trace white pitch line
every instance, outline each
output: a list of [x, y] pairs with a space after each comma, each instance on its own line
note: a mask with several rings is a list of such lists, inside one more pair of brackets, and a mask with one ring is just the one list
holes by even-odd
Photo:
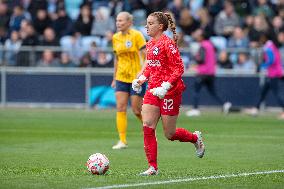
[[88, 189], [105, 189], [122, 188], [135, 187], [139, 186], [156, 185], [172, 183], [188, 182], [200, 180], [205, 180], [216, 179], [227, 178], [238, 177], [256, 175], [272, 174], [277, 173], [284, 173], [284, 170], [272, 170], [270, 171], [255, 172], [247, 173], [232, 174], [226, 175], [219, 175], [204, 177], [197, 177], [172, 180], [158, 181], [154, 182], [138, 183], [129, 184], [113, 185], [99, 187], [89, 188], [85, 188]]

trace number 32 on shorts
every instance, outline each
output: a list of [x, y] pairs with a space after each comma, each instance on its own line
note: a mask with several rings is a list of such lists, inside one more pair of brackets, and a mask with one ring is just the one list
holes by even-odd
[[173, 99], [164, 99], [163, 103], [164, 101], [163, 108], [165, 110], [172, 110], [173, 108], [173, 101], [174, 103]]

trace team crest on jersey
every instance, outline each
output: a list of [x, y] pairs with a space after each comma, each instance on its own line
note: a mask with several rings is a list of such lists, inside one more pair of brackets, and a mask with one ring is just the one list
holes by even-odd
[[132, 44], [132, 42], [130, 41], [126, 41], [125, 45], [127, 48], [131, 48]]
[[159, 51], [159, 48], [157, 47], [155, 47], [153, 51], [154, 56], [155, 55], [158, 55]]

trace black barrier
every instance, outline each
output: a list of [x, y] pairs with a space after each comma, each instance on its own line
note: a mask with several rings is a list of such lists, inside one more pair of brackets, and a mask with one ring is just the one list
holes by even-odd
[[85, 103], [85, 79], [84, 75], [55, 75], [47, 74], [43, 75], [19, 74], [12, 74], [8, 73], [6, 79], [7, 85], [6, 94], [6, 98], [7, 102], [21, 102], [28, 103], [26, 102], [35, 103], [33, 102], [40, 103]]

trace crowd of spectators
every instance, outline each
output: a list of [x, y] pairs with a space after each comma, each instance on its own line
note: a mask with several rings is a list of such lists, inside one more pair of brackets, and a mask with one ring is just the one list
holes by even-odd
[[[218, 58], [219, 67], [225, 69], [248, 70], [254, 70], [257, 63], [251, 54], [251, 49], [259, 47], [258, 41], [261, 34], [268, 33], [273, 41], [284, 56], [284, 0], [12, 0], [0, 0], [0, 50], [0, 65], [17, 66], [38, 66], [51, 67], [55, 66], [66, 67], [113, 67], [113, 55], [111, 51], [104, 51], [111, 48], [112, 35], [115, 31], [115, 17], [121, 11], [128, 11], [134, 15], [134, 27], [142, 32], [148, 40], [145, 29], [146, 19], [148, 14], [154, 11], [170, 11], [174, 16], [179, 36], [178, 46], [183, 49], [182, 54], [185, 66], [189, 69], [194, 60], [192, 55], [196, 48], [196, 44], [191, 37], [192, 32], [200, 28], [206, 31], [219, 53]], [[35, 54], [35, 61], [31, 62], [29, 51], [22, 48], [35, 46], [43, 46]]]

